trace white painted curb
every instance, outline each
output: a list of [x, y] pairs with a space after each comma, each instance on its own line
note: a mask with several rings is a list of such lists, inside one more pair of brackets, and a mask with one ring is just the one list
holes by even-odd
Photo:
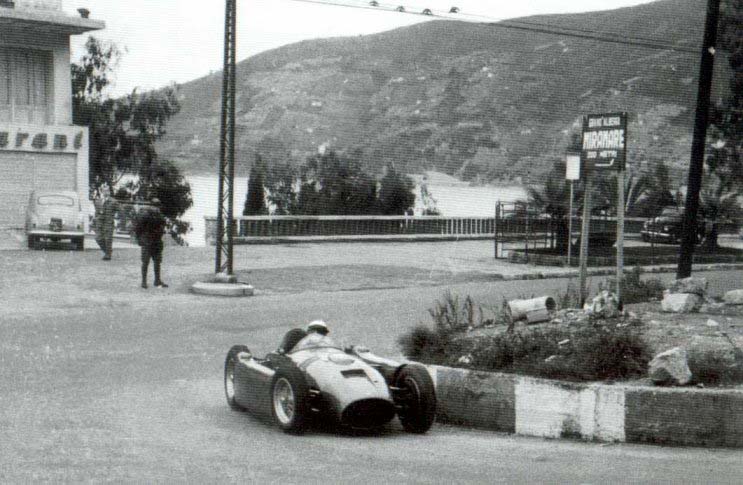
[[667, 445], [743, 448], [743, 389], [712, 389], [676, 388], [577, 383], [431, 365], [427, 367], [436, 387], [438, 407], [437, 418], [444, 422], [524, 435], [547, 438], [576, 438], [590, 441], [644, 443]]
[[203, 282], [196, 282], [191, 287], [191, 291], [197, 294], [213, 296], [238, 297], [247, 296], [251, 296], [254, 294], [254, 290], [253, 286], [243, 283], [225, 283]]

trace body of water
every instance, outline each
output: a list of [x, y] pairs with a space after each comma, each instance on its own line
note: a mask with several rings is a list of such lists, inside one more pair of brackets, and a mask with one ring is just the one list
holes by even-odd
[[[472, 216], [477, 217], [488, 217], [494, 215], [496, 201], [511, 202], [527, 197], [525, 189], [520, 186], [473, 186], [442, 174], [431, 173], [426, 182], [430, 195], [436, 200], [439, 211], [445, 216], [458, 217]], [[192, 230], [185, 239], [191, 246], [203, 246], [205, 242], [204, 216], [217, 216], [218, 202], [218, 175], [191, 175], [186, 178], [191, 186], [194, 204], [184, 216], [184, 220], [190, 222]], [[235, 177], [234, 190], [234, 213], [241, 216], [247, 192], [247, 177]], [[416, 187], [417, 198], [416, 207], [422, 207], [419, 197], [420, 189]]]

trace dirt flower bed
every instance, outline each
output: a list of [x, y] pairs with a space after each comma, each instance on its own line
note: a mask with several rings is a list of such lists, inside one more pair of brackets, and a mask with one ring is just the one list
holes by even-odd
[[420, 325], [398, 339], [404, 354], [410, 358], [432, 364], [574, 381], [622, 382], [654, 385], [647, 376], [648, 364], [654, 355], [679, 346], [687, 350], [693, 378], [691, 384], [699, 386], [743, 386], [743, 306], [731, 306], [710, 302], [697, 313], [686, 314], [662, 313], [658, 299], [626, 305], [622, 314], [612, 318], [594, 318], [581, 310], [559, 310], [550, 321], [536, 324], [510, 323], [503, 309], [484, 309], [468, 298], [463, 300], [449, 294], [430, 311], [435, 325]]

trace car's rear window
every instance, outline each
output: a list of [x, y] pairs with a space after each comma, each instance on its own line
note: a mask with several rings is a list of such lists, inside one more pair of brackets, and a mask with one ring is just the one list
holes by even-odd
[[663, 209], [662, 214], [664, 216], [671, 216], [671, 217], [675, 216], [679, 216], [681, 215], [680, 211], [676, 208], [667, 208]]
[[53, 205], [74, 207], [74, 199], [68, 196], [60, 195], [45, 195], [37, 197], [37, 204], [40, 205], [46, 206]]

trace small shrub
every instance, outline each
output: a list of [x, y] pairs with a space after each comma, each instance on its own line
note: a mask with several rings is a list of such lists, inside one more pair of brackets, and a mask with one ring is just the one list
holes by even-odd
[[578, 308], [580, 305], [581, 296], [580, 293], [580, 289], [570, 281], [567, 286], [565, 292], [564, 292], [558, 296], [557, 300], [558, 307], [561, 309]]
[[[657, 278], [641, 279], [642, 270], [638, 265], [622, 278], [622, 304], [629, 304], [646, 302], [662, 298], [665, 287], [661, 280]], [[598, 286], [602, 290], [616, 291], [616, 278], [611, 278]]]
[[743, 362], [740, 358], [733, 362], [718, 355], [708, 355], [701, 357], [688, 360], [689, 369], [692, 373], [694, 383], [716, 386], [717, 385], [726, 385], [743, 383]]
[[623, 327], [607, 326], [591, 326], [575, 330], [571, 330], [559, 327], [550, 327], [539, 330], [524, 330], [510, 334], [503, 334], [480, 340], [471, 352], [471, 366], [483, 370], [509, 372], [551, 378], [580, 381], [587, 381], [613, 379], [624, 379], [644, 375], [651, 354], [640, 337], [633, 331]]
[[418, 325], [398, 338], [398, 343], [403, 353], [407, 358], [418, 361], [433, 364], [442, 363], [437, 360], [445, 357], [445, 350], [448, 340], [447, 336], [428, 327], [423, 325]]
[[485, 322], [483, 310], [481, 306], [476, 306], [471, 297], [467, 296], [461, 304], [458, 296], [454, 295], [449, 291], [446, 291], [442, 301], [436, 301], [434, 307], [428, 310], [434, 322], [435, 327], [440, 333], [461, 332], [473, 327], [482, 326]]
[[646, 372], [647, 366], [651, 358], [650, 350], [637, 332], [627, 327], [618, 327], [614, 325], [594, 326], [582, 328], [573, 335], [569, 344], [570, 348], [563, 351], [566, 355], [560, 359], [554, 360], [555, 364], [545, 369], [546, 377], [563, 378], [579, 380], [607, 380], [624, 379], [643, 376]]

